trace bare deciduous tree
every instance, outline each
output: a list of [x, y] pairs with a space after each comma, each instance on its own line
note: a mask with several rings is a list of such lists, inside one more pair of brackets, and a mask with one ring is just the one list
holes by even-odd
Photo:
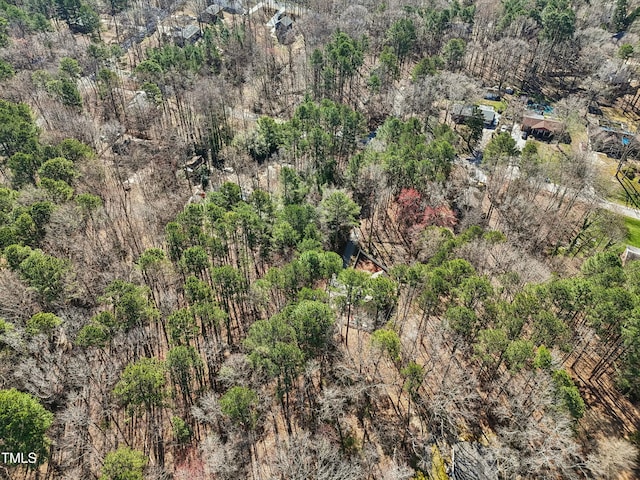
[[638, 454], [638, 449], [625, 439], [619, 438], [608, 437], [597, 441], [597, 450], [588, 456], [586, 465], [596, 478], [610, 480], [620, 478], [620, 475], [631, 470], [636, 467], [636, 461]]
[[239, 478], [243, 478], [242, 463], [238, 453], [233, 447], [233, 442], [223, 443], [217, 435], [211, 434], [200, 444], [200, 451], [205, 463], [205, 468], [208, 474], [213, 476], [222, 480], [235, 480]]
[[354, 458], [347, 458], [342, 455], [338, 447], [331, 444], [325, 437], [314, 437], [306, 433], [295, 436], [277, 448], [277, 452], [270, 468], [272, 472], [267, 478], [273, 480], [284, 478], [288, 480], [305, 480], [312, 478], [319, 480], [354, 480], [362, 478], [362, 468]]

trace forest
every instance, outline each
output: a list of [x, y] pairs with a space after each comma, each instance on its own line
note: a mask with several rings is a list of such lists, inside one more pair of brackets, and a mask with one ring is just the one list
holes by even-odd
[[640, 229], [640, 21], [640, 4], [629, 0], [302, 0], [285, 2], [248, 0], [0, 0], [0, 480], [404, 480], [631, 479], [640, 477]]

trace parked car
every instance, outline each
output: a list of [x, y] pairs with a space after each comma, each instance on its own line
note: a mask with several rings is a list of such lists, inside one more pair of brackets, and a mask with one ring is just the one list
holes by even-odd
[[500, 133], [507, 132], [511, 131], [510, 130], [510, 128], [506, 125], [502, 125], [500, 129]]
[[602, 110], [596, 105], [592, 105], [588, 106], [588, 113], [594, 115], [602, 116], [603, 114]]
[[526, 140], [528, 137], [528, 133], [527, 131], [523, 131], [521, 137], [522, 139]]

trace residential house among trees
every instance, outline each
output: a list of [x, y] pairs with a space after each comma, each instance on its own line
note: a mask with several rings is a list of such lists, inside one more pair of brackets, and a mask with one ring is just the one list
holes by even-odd
[[279, 42], [283, 45], [286, 41], [287, 33], [292, 29], [293, 25], [293, 19], [289, 16], [285, 15], [280, 18], [276, 24], [275, 29], [276, 36]]
[[496, 113], [493, 107], [484, 105], [480, 105], [477, 107], [483, 117], [485, 128], [491, 128], [495, 126], [496, 118]]
[[[21, 1], [0, 4], [0, 422], [1, 466], [0, 478], [31, 479], [31, 474], [70, 479], [355, 479], [456, 480], [639, 478], [637, 431], [640, 427], [640, 309], [640, 163], [629, 158], [640, 151], [636, 125], [640, 109], [637, 3], [621, 0], [588, 5], [583, 2], [498, 0], [483, 2], [321, 2], [270, 0], [205, 0], [201, 2]], [[620, 159], [594, 158], [595, 138], [602, 138]], [[526, 141], [532, 130], [556, 144]]]
[[474, 111], [474, 106], [470, 105], [454, 104], [451, 110], [451, 115], [454, 122], [458, 124], [464, 123], [465, 121], [473, 115]]
[[286, 14], [286, 9], [282, 6], [270, 19], [266, 24], [270, 29], [271, 33], [275, 35], [280, 43], [283, 44], [287, 41], [287, 33], [292, 29], [294, 21], [293, 21], [292, 17]]
[[221, 7], [224, 12], [234, 15], [239, 14], [237, 15], [242, 15], [246, 14], [246, 10], [243, 6], [241, 1], [237, 0], [215, 0], [215, 4]]
[[640, 260], [640, 248], [634, 247], [627, 244], [626, 248], [621, 257], [623, 265], [625, 265], [629, 262], [637, 260]]
[[214, 23], [219, 20], [223, 18], [223, 10], [221, 6], [217, 4], [212, 4], [207, 7], [200, 15], [199, 20], [204, 23]]
[[202, 32], [198, 26], [192, 24], [180, 29], [178, 29], [173, 32], [173, 40], [176, 45], [183, 47], [186, 45], [195, 43], [200, 37]]
[[485, 128], [492, 128], [495, 124], [496, 112], [492, 107], [481, 105], [480, 106], [470, 105], [454, 104], [451, 110], [452, 119], [455, 123], [460, 124], [464, 123], [476, 113], [482, 115]]
[[550, 139], [554, 136], [562, 132], [564, 128], [562, 123], [558, 120], [549, 118], [542, 115], [531, 113], [526, 113], [523, 117], [521, 127], [522, 131], [528, 133], [528, 134], [540, 139]]
[[600, 118], [597, 126], [590, 125], [588, 131], [592, 149], [599, 152], [605, 153], [614, 158], [622, 158], [637, 157], [640, 150], [640, 144], [636, 138], [636, 134], [632, 130], [633, 128], [621, 122]]

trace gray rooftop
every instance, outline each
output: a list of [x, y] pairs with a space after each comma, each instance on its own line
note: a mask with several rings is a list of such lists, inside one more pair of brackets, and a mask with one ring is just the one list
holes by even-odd
[[210, 5], [203, 11], [211, 15], [218, 15], [222, 9], [223, 8], [219, 5], [217, 4], [214, 4]]
[[181, 30], [180, 35], [185, 39], [189, 39], [200, 34], [201, 33], [200, 28], [196, 25], [189, 25], [187, 26]]
[[281, 18], [280, 19], [279, 24], [285, 27], [289, 27], [293, 24], [293, 20], [289, 16], [285, 16]]
[[242, 14], [246, 13], [246, 11], [242, 4], [242, 2], [238, 0], [214, 0], [216, 4], [220, 6], [224, 11], [233, 14]]

